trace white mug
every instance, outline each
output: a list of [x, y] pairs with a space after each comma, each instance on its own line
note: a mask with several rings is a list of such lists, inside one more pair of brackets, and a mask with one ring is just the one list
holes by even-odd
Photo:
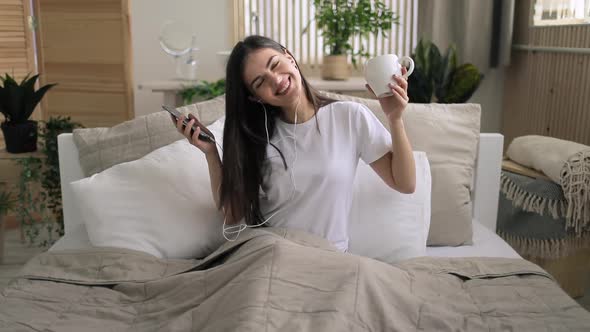
[[388, 55], [383, 55], [372, 58], [365, 62], [365, 79], [377, 97], [377, 98], [381, 98], [393, 95], [388, 84], [391, 83], [397, 84], [392, 76], [395, 75], [401, 76], [401, 66], [400, 62], [409, 62], [409, 67], [407, 73], [403, 77], [407, 79], [414, 69], [414, 62], [409, 56], [404, 56], [398, 59], [398, 56], [394, 54], [386, 54]]

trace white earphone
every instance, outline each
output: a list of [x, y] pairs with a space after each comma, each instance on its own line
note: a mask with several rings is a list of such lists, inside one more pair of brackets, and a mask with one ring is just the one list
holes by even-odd
[[[278, 209], [269, 217], [261, 223], [257, 225], [248, 225], [244, 223], [236, 225], [226, 226], [226, 219], [224, 216], [223, 227], [223, 235], [226, 240], [232, 242], [237, 240], [241, 232], [247, 228], [252, 228], [259, 227], [265, 224], [282, 209]], [[296, 130], [297, 125], [299, 102], [299, 98], [295, 110], [295, 122], [293, 126], [293, 136], [286, 136], [287, 138], [289, 137], [293, 138], [293, 143], [295, 154], [293, 163], [290, 169], [290, 176], [293, 187], [289, 201], [293, 200], [296, 190], [296, 185], [294, 175], [294, 171], [297, 160]], [[270, 145], [270, 139], [268, 129], [268, 123], [267, 112], [263, 102], [259, 99], [256, 101], [261, 104], [264, 110], [265, 118], [265, 128], [267, 140], [267, 145]], [[231, 239], [226, 234], [236, 234], [235, 238]], [[277, 144], [280, 140], [276, 142]]]

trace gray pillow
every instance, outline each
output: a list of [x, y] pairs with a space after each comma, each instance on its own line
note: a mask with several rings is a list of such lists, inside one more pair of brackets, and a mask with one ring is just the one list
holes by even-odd
[[[73, 133], [74, 141], [79, 151], [79, 158], [82, 170], [86, 176], [100, 172], [119, 163], [136, 160], [161, 147], [183, 138], [173, 125], [169, 112], [161, 111], [126, 121], [109, 128], [91, 128], [75, 129]], [[178, 108], [183, 114], [194, 113], [204, 125], [209, 125], [225, 114], [225, 96], [220, 96], [214, 99]]]

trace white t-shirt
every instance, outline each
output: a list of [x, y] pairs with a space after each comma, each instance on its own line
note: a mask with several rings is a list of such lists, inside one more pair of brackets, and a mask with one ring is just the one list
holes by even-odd
[[[371, 111], [363, 105], [355, 102], [339, 101], [320, 108], [315, 117], [296, 126], [296, 141], [292, 140], [294, 126], [278, 119], [275, 133], [271, 140], [282, 152], [288, 167], [286, 171], [281, 157], [277, 150], [269, 145], [267, 149], [267, 160], [264, 171], [260, 202], [263, 215], [267, 218], [276, 213], [267, 223], [272, 226], [285, 227], [300, 229], [326, 238], [341, 251], [346, 251], [348, 247], [348, 224], [353, 192], [353, 183], [359, 158], [369, 165], [383, 156], [392, 148], [391, 135]], [[291, 167], [293, 167], [293, 175], [296, 189], [293, 194], [293, 183], [291, 179]], [[316, 117], [319, 128], [319, 132], [316, 125]]]

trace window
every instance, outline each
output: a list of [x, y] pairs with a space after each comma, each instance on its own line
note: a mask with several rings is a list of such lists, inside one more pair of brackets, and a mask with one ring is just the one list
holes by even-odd
[[533, 25], [536, 26], [559, 25], [584, 24], [590, 24], [590, 0], [535, 0], [533, 8]]
[[28, 0], [0, 0], [0, 75], [7, 73], [14, 77], [19, 81], [29, 73], [34, 74], [36, 70], [34, 48], [34, 38], [33, 31], [30, 27], [31, 11], [31, 2]]
[[[313, 0], [240, 0], [235, 2], [236, 26], [235, 32], [236, 40], [255, 34], [264, 35], [277, 41], [293, 52], [299, 63], [310, 68], [316, 68], [322, 63], [323, 53], [323, 40], [313, 21], [312, 21], [307, 34], [300, 33], [314, 16]], [[386, 39], [380, 34], [376, 37], [372, 35], [363, 44], [370, 54], [375, 55], [394, 53], [401, 55], [409, 55], [417, 43], [417, 32], [418, 0], [380, 0], [399, 16], [399, 24], [394, 24]], [[356, 35], [351, 42], [357, 52], [360, 40]]]
[[[0, 75], [8, 74], [12, 76], [19, 82], [28, 74], [33, 75], [37, 73], [36, 57], [35, 52], [35, 39], [34, 32], [32, 28], [32, 1], [28, 0], [0, 0]], [[41, 118], [40, 107], [32, 115], [32, 120], [37, 120]], [[3, 135], [0, 135], [0, 146], [4, 145], [4, 140]], [[0, 120], [4, 120], [0, 115]]]

